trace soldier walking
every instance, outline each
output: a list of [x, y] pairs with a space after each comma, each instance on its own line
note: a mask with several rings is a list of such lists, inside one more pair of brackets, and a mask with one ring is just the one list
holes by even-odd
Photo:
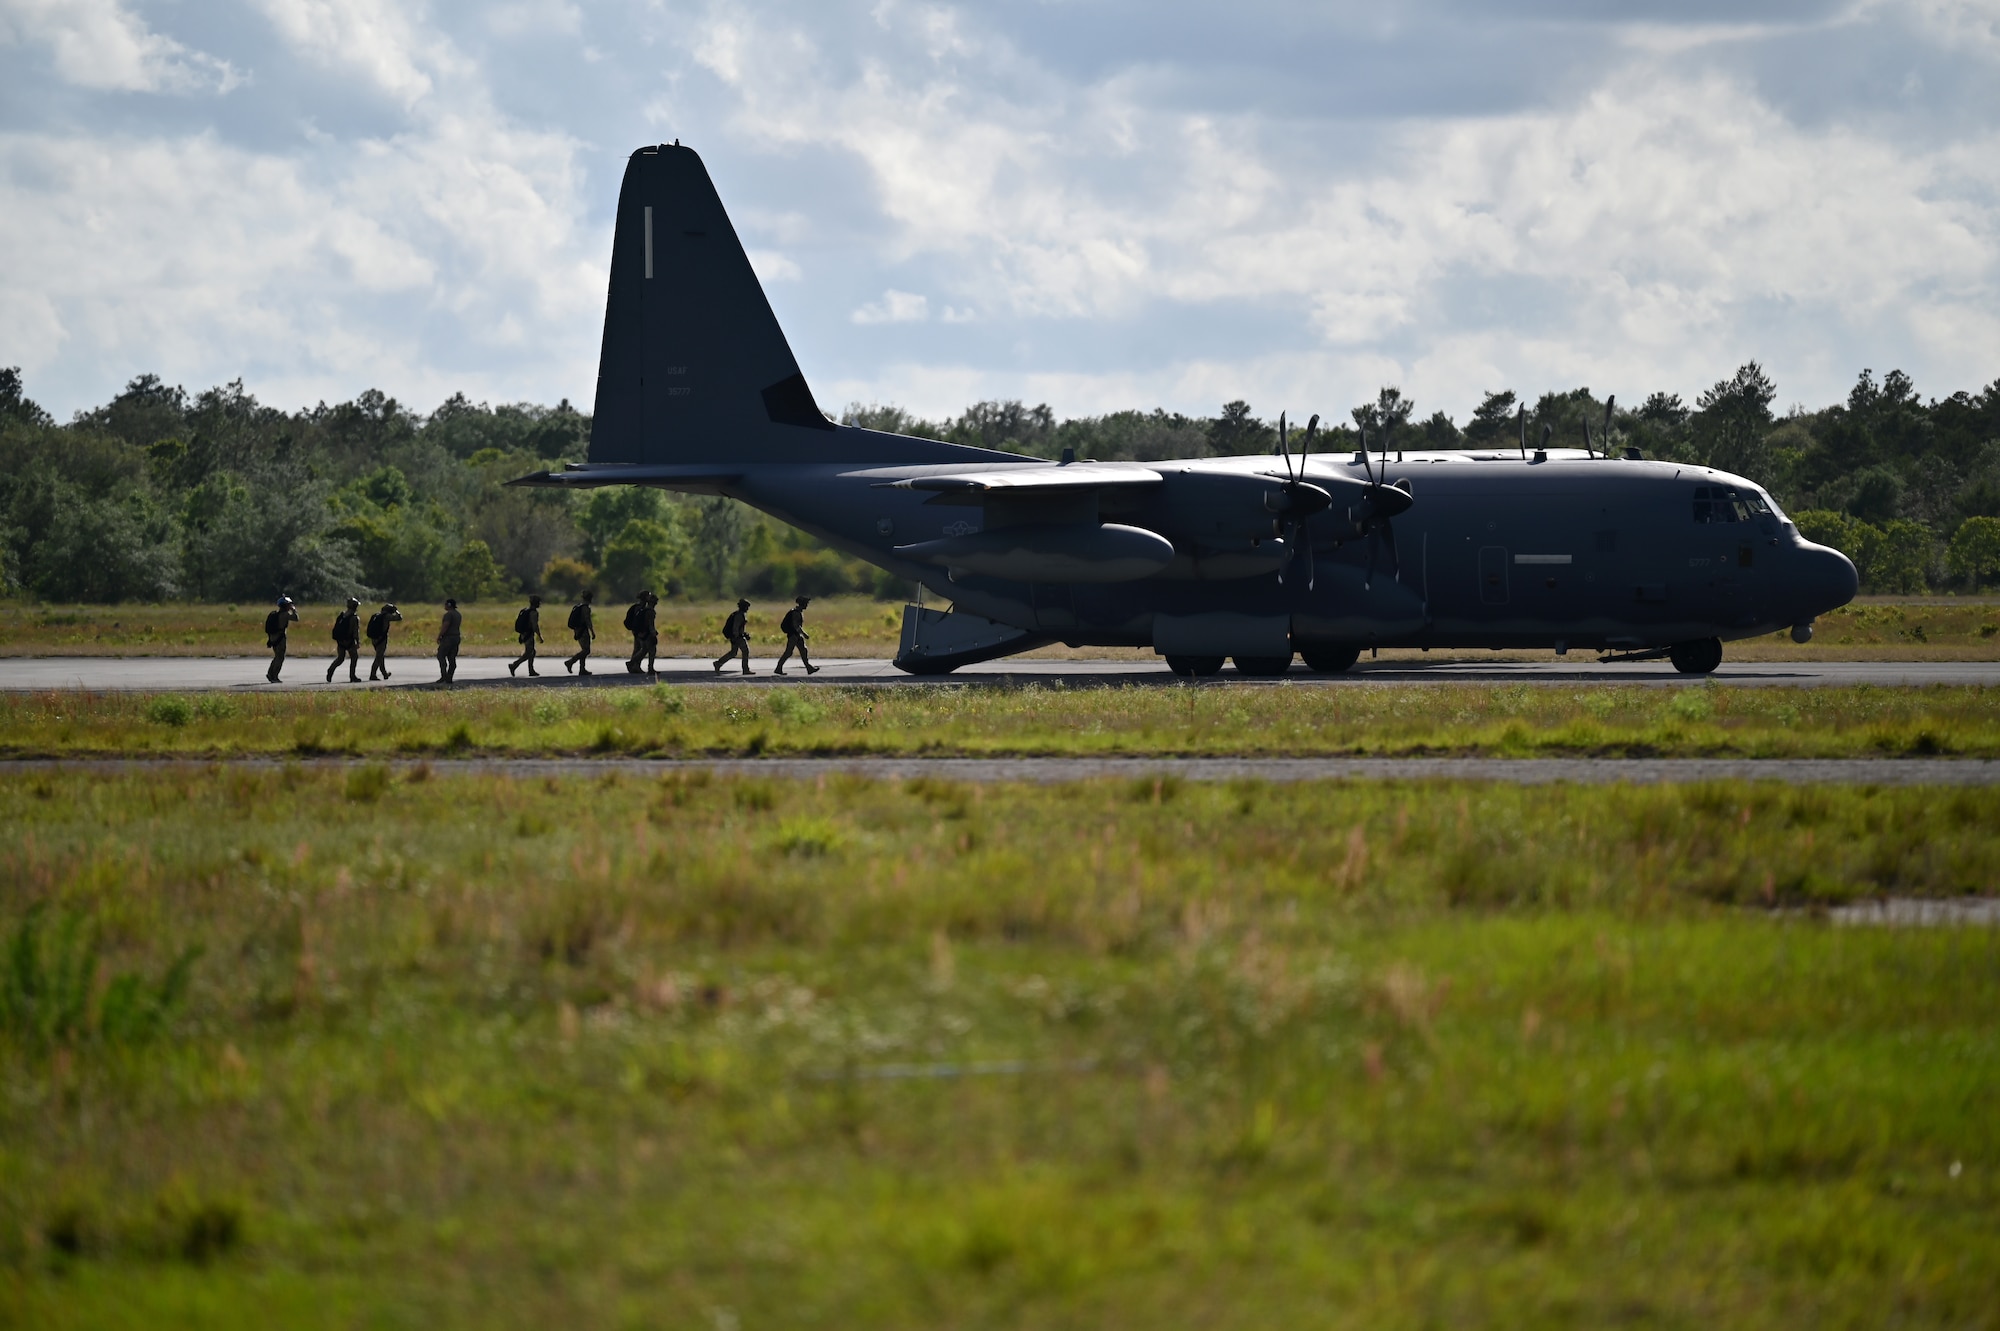
[[386, 680], [390, 678], [390, 672], [386, 665], [386, 656], [391, 624], [402, 622], [403, 618], [398, 608], [392, 603], [384, 603], [379, 611], [368, 620], [366, 634], [373, 649], [374, 657], [369, 678], [371, 682], [378, 678]]
[[736, 610], [726, 620], [722, 634], [730, 645], [723, 655], [713, 662], [715, 672], [719, 674], [729, 661], [741, 658], [742, 673], [748, 675], [752, 673], [749, 657], [749, 635], [747, 629], [747, 613], [751, 604], [746, 599], [739, 599]]
[[543, 639], [539, 627], [540, 596], [531, 595], [528, 606], [518, 613], [514, 625], [514, 630], [523, 647], [523, 654], [508, 665], [510, 676], [514, 675], [520, 665], [527, 664], [531, 677], [539, 677], [535, 668], [536, 644]]
[[649, 675], [656, 674], [656, 660], [659, 641], [657, 618], [659, 599], [657, 595], [649, 590], [645, 594], [645, 606], [641, 619], [643, 638], [643, 654], [645, 658], [645, 672]]
[[461, 636], [462, 617], [455, 599], [447, 598], [439, 632], [437, 636], [437, 659], [440, 670], [440, 682], [449, 683], [454, 681]]
[[267, 616], [264, 626], [268, 647], [272, 653], [272, 660], [267, 672], [267, 682], [279, 683], [281, 670], [287, 655], [287, 636], [289, 624], [298, 622], [299, 616], [292, 598], [282, 595], [278, 600], [275, 609]]
[[571, 607], [566, 625], [577, 643], [578, 651], [563, 661], [566, 672], [574, 669], [582, 676], [590, 675], [587, 665], [595, 635], [592, 605], [593, 591], [583, 590], [578, 602]]
[[808, 674], [817, 673], [818, 668], [810, 662], [807, 644], [810, 636], [804, 628], [804, 613], [810, 603], [810, 597], [798, 596], [794, 606], [781, 620], [781, 629], [785, 636], [786, 644], [773, 674], [783, 675], [786, 663], [796, 651]]
[[348, 664], [350, 671], [350, 682], [360, 682], [358, 674], [358, 657], [362, 626], [358, 612], [359, 598], [349, 597], [344, 612], [335, 618], [331, 633], [335, 646], [335, 655], [326, 672], [326, 681], [331, 683], [340, 665], [344, 662]]
[[646, 653], [646, 628], [647, 606], [651, 594], [650, 590], [643, 590], [624, 614], [623, 626], [633, 637], [633, 652], [627, 663], [628, 673], [641, 674], [641, 663]]

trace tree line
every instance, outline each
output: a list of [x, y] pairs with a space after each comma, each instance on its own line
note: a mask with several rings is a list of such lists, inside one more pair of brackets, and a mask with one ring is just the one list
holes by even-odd
[[[289, 412], [259, 403], [239, 381], [193, 394], [142, 374], [109, 402], [60, 424], [28, 397], [18, 369], [0, 369], [0, 591], [50, 601], [336, 599], [350, 594], [415, 601], [575, 593], [588, 586], [621, 598], [648, 586], [668, 597], [864, 593], [899, 598], [907, 584], [728, 499], [684, 497], [632, 486], [577, 492], [505, 488], [505, 480], [586, 457], [591, 418], [568, 403], [486, 405], [456, 395], [425, 415], [373, 389], [341, 404]], [[1420, 417], [1411, 398], [1390, 386], [1320, 433], [1319, 451], [1386, 450], [1514, 447], [1526, 433], [1528, 446], [1593, 446], [1730, 470], [1766, 485], [1808, 536], [1847, 551], [1870, 591], [1969, 590], [2000, 583], [2000, 384], [1924, 401], [1907, 374], [1862, 372], [1844, 403], [1774, 414], [1775, 386], [1754, 361], [1687, 403], [1667, 392], [1615, 409], [1604, 431], [1604, 402], [1585, 387], [1527, 399], [1511, 390], [1488, 391], [1462, 427], [1443, 411]], [[853, 404], [841, 417], [849, 424], [1039, 456], [1127, 460], [1272, 453], [1278, 427], [1237, 400], [1210, 417], [1135, 410], [1058, 420], [1049, 406], [987, 400], [943, 421], [926, 420], [894, 406]]]
[[341, 404], [289, 412], [259, 403], [239, 381], [193, 394], [146, 374], [134, 379], [110, 402], [59, 424], [25, 394], [19, 370], [0, 368], [0, 592], [52, 601], [338, 599], [346, 597], [473, 601], [537, 591], [569, 596], [589, 586], [623, 598], [649, 587], [665, 597], [866, 593], [900, 597], [908, 587], [730, 499], [683, 497], [645, 488], [613, 487], [581, 493], [506, 487], [508, 479], [585, 459], [591, 420], [568, 403], [487, 405], [456, 395], [424, 415], [373, 389]]

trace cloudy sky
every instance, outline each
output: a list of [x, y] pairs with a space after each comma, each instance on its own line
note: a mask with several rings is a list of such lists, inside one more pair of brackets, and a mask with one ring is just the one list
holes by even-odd
[[194, 389], [241, 376], [262, 399], [289, 408], [378, 387], [424, 410], [458, 389], [488, 401], [591, 401], [616, 187], [632, 147], [677, 138], [701, 150], [823, 406], [878, 400], [942, 415], [984, 396], [1047, 401], [1063, 416], [1153, 404], [1204, 415], [1241, 396], [1263, 413], [1341, 412], [1389, 382], [1462, 420], [1486, 389], [1696, 392], [1751, 357], [1770, 368], [1784, 404], [1835, 401], [1863, 367], [1907, 369], [1931, 396], [2000, 378], [2000, 0], [1841, 3], [1251, 0], [1026, 0], [989, 6], [841, 0], [421, 3], [417, 0], [0, 0], [0, 365], [22, 365], [31, 395], [64, 417], [147, 370]]

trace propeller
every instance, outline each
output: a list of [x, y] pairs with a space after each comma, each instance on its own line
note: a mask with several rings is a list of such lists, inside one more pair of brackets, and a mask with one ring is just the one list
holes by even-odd
[[1368, 479], [1364, 492], [1369, 511], [1361, 524], [1370, 537], [1369, 551], [1364, 589], [1371, 588], [1378, 544], [1387, 545], [1395, 577], [1400, 577], [1400, 564], [1396, 553], [1392, 519], [1409, 509], [1415, 501], [1407, 485], [1386, 484], [1378, 480], [1369, 457], [1365, 427], [1359, 429], [1361, 459]]
[[1600, 429], [1596, 447], [1594, 449], [1588, 418], [1584, 419], [1583, 426], [1587, 452], [1594, 456], [1601, 451], [1605, 457], [1609, 458], [1609, 435], [1615, 399], [1615, 394], [1607, 397], [1602, 425]]
[[[1281, 412], [1279, 427], [1279, 442], [1286, 475], [1279, 511], [1285, 515], [1283, 528], [1287, 545], [1286, 566], [1301, 542], [1306, 521], [1313, 515], [1331, 506], [1332, 496], [1322, 488], [1304, 480], [1305, 457], [1309, 455], [1319, 418], [1315, 413], [1309, 420], [1299, 462], [1295, 472], [1290, 455], [1286, 414]], [[1305, 536], [1303, 542], [1306, 553], [1306, 589], [1311, 592], [1316, 579], [1310, 536]], [[1285, 565], [1277, 571], [1280, 584], [1284, 583]]]

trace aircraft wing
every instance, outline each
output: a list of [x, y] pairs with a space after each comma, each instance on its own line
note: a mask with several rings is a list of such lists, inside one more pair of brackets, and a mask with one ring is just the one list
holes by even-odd
[[938, 492], [939, 498], [931, 502], [978, 502], [986, 498], [1050, 496], [1088, 489], [1135, 489], [1156, 487], [1163, 482], [1160, 473], [1143, 467], [1074, 464], [1014, 467], [946, 474], [934, 474], [881, 483], [879, 487]]

